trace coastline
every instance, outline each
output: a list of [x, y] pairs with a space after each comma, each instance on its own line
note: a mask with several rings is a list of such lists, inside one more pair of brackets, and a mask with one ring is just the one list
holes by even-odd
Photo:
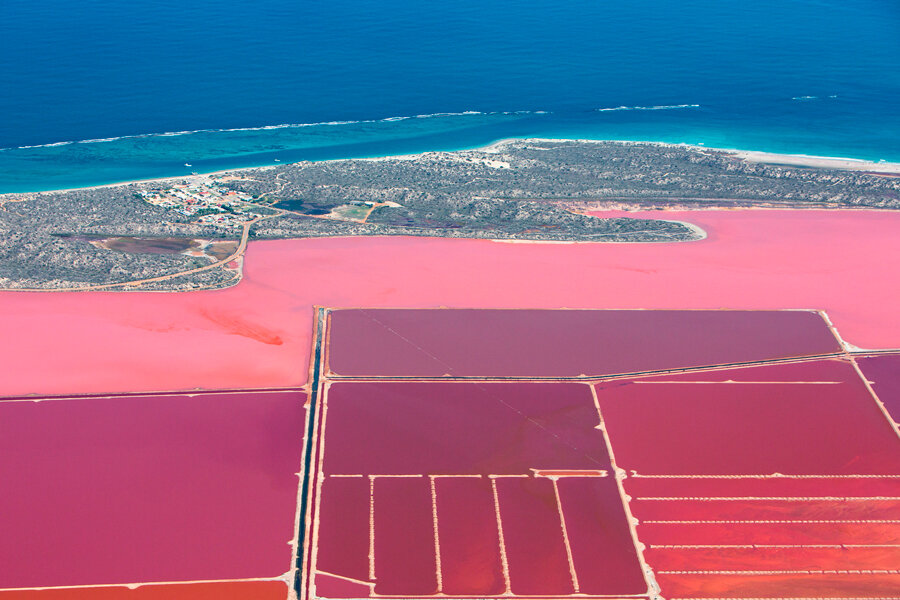
[[781, 154], [758, 151], [750, 151], [729, 149], [723, 151], [734, 155], [744, 161], [753, 163], [776, 164], [792, 166], [869, 172], [880, 174], [900, 174], [900, 163], [884, 162], [876, 162], [850, 158], [817, 156], [801, 154]]
[[[671, 219], [647, 215], [650, 211], [642, 211], [640, 216], [633, 214], [626, 214], [607, 217], [599, 213], [591, 215], [600, 218], [643, 218], [658, 221], [679, 224], [693, 232], [696, 237], [692, 239], [679, 240], [675, 241], [667, 240], [642, 241], [637, 243], [646, 244], [670, 244], [675, 243], [680, 244], [704, 241], [709, 238], [708, 232], [701, 227], [688, 221]], [[571, 240], [573, 241], [549, 240], [515, 239], [486, 239], [491, 243], [509, 244], [544, 245], [584, 245], [599, 243], [595, 241]], [[636, 242], [610, 241], [603, 244], [625, 244], [629, 245]], [[712, 207], [704, 210], [717, 210]], [[684, 212], [682, 209], [674, 212]]]
[[[748, 163], [765, 164], [804, 168], [844, 170], [890, 176], [900, 176], [900, 162], [872, 161], [853, 158], [781, 153], [731, 148], [711, 147], [693, 144], [650, 141], [574, 138], [512, 137], [500, 139], [480, 147], [451, 150], [440, 150], [403, 154], [352, 158], [328, 159], [299, 162], [338, 162], [351, 160], [370, 161], [403, 160], [415, 160], [434, 153], [447, 154], [469, 152], [498, 153], [506, 145], [518, 143], [543, 142], [597, 144], [615, 144], [639, 146], [669, 147], [707, 153], [722, 153]], [[295, 162], [280, 162], [276, 164], [225, 169], [174, 176], [127, 180], [88, 186], [16, 192], [0, 193], [0, 199], [33, 194], [48, 194], [120, 187], [157, 182], [180, 181], [226, 174], [273, 169], [299, 163]]]
[[876, 161], [845, 157], [837, 157], [803, 154], [781, 153], [709, 146], [684, 143], [606, 139], [564, 138], [536, 138], [506, 138], [477, 149], [484, 152], [496, 152], [505, 144], [515, 142], [541, 142], [612, 143], [627, 145], [665, 147], [687, 149], [702, 152], [713, 152], [731, 155], [738, 159], [751, 163], [868, 172], [879, 174], [900, 174], [900, 162]]

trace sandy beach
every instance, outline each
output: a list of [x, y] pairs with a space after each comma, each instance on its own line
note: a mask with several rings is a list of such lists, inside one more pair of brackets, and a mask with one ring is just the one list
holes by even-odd
[[495, 153], [501, 151], [504, 145], [516, 142], [546, 142], [611, 143], [640, 146], [653, 146], [691, 149], [702, 152], [722, 152], [747, 162], [783, 165], [810, 168], [817, 168], [847, 170], [886, 174], [900, 174], [900, 163], [892, 162], [878, 162], [852, 158], [819, 156], [800, 154], [787, 154], [726, 148], [710, 147], [692, 144], [681, 144], [651, 141], [611, 140], [536, 138], [510, 138], [498, 141], [478, 149], [477, 151]]
[[[416, 160], [428, 155], [463, 153], [467, 152], [500, 153], [506, 145], [517, 143], [540, 142], [572, 142], [593, 144], [610, 143], [639, 146], [657, 146], [690, 149], [702, 152], [721, 152], [726, 153], [746, 162], [772, 164], [810, 168], [837, 169], [891, 175], [900, 175], [900, 163], [888, 162], [876, 162], [850, 158], [815, 156], [799, 154], [782, 154], [766, 152], [650, 141], [537, 138], [505, 138], [479, 148], [458, 150], [451, 152], [431, 152], [352, 159], [336, 159], [316, 162], [336, 162], [350, 160], [381, 161], [392, 160]], [[236, 174], [263, 169], [267, 170], [296, 163], [285, 162], [275, 165], [230, 169], [177, 176], [124, 181], [85, 187], [0, 194], [0, 198], [17, 197], [34, 193], [45, 194], [83, 190], [108, 188], [145, 183], [174, 182], [226, 174]], [[507, 166], [499, 164], [488, 164], [497, 168]], [[492, 163], [497, 161], [485, 161]]]
[[814, 156], [798, 154], [782, 154], [754, 151], [730, 150], [723, 150], [747, 162], [796, 166], [800, 167], [823, 168], [890, 174], [900, 174], [900, 163], [876, 162], [847, 158]]

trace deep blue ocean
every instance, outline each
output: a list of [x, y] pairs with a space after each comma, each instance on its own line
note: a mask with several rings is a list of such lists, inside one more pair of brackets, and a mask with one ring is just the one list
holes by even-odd
[[300, 160], [371, 156], [476, 147], [501, 138], [534, 136], [683, 142], [710, 146], [900, 161], [900, 0], [564, 0], [447, 0], [443, 2], [264, 0], [256, 2], [184, 0], [1, 0], [0, 22], [0, 192], [52, 189]]

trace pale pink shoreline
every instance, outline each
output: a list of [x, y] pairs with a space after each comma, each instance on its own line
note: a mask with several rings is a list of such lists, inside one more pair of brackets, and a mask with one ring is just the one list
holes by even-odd
[[314, 305], [328, 306], [739, 309], [811, 308], [825, 310], [845, 340], [859, 348], [900, 348], [900, 319], [896, 318], [900, 293], [900, 213], [872, 211], [766, 210], [634, 212], [627, 215], [693, 222], [708, 233], [707, 239], [689, 243], [641, 244], [505, 244], [482, 240], [411, 238], [341, 238], [253, 242], [248, 249], [243, 282], [227, 290], [179, 294], [53, 293], [0, 292], [0, 325], [7, 341], [0, 348], [0, 395], [71, 394], [156, 390], [292, 387], [306, 383]]

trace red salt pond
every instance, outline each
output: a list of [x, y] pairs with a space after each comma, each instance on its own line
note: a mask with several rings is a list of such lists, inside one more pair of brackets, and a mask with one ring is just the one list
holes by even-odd
[[629, 477], [625, 482], [626, 491], [635, 498], [650, 497], [684, 497], [688, 498], [703, 497], [707, 498], [724, 497], [817, 497], [826, 496], [849, 497], [900, 497], [900, 478], [857, 477], [853, 478], [839, 478], [827, 476], [807, 478], [776, 477], [768, 478], [752, 477], [736, 479], [714, 478], [694, 478], [686, 479]]
[[891, 415], [894, 421], [900, 423], [900, 355], [886, 355], [859, 359], [857, 362], [865, 377], [871, 381], [875, 392], [880, 400]]
[[330, 313], [328, 367], [340, 376], [492, 376], [568, 377], [651, 371], [833, 353], [840, 351], [840, 346], [819, 313], [803, 311], [705, 311], [451, 310], [359, 309], [334, 311]]
[[623, 481], [632, 515], [638, 520], [636, 535], [647, 546], [643, 554], [666, 597], [712, 598], [769, 597], [878, 597], [898, 588], [900, 564], [900, 526], [895, 518], [900, 508], [900, 448], [893, 428], [851, 364], [844, 359], [657, 376], [598, 385], [598, 398], [619, 466], [638, 470]]
[[[637, 535], [642, 542], [651, 546], [666, 545], [858, 545], [900, 545], [900, 523], [872, 523], [861, 521], [850, 523], [829, 521], [815, 522], [798, 521], [794, 522], [696, 522], [688, 521], [677, 523], [642, 522], [637, 528]], [[744, 570], [754, 570], [752, 561]]]
[[838, 497], [831, 499], [807, 498], [803, 500], [774, 498], [770, 499], [733, 497], [728, 499], [708, 499], [632, 500], [630, 506], [633, 514], [642, 520], [671, 521], [701, 521], [714, 520], [739, 521], [819, 520], [892, 520], [900, 513], [900, 500], [892, 500], [875, 498], [848, 500]]
[[[898, 581], [900, 528], [895, 517], [900, 507], [900, 447], [893, 427], [847, 356], [746, 367], [712, 367], [684, 373], [611, 380], [595, 384], [597, 407], [582, 383], [435, 381], [331, 381], [321, 407], [324, 481], [315, 540], [319, 545], [314, 597], [335, 598], [455, 595], [471, 597], [601, 595], [635, 596], [649, 593], [624, 505], [597, 427], [599, 407], [618, 465], [627, 471], [623, 482], [644, 556], [667, 597], [779, 597], [801, 590], [814, 597], [878, 596]], [[415, 367], [402, 374], [433, 376], [453, 361], [457, 374], [509, 372], [492, 354], [501, 349], [524, 358], [519, 364], [544, 366], [541, 351], [564, 368], [583, 358], [564, 346], [553, 348], [553, 335], [568, 329], [600, 331], [607, 323], [584, 322], [601, 315], [614, 325], [634, 315], [661, 317], [652, 328], [666, 337], [668, 322], [686, 313], [408, 310], [337, 310], [329, 324], [345, 328], [329, 338], [345, 368], [334, 368], [343, 375], [382, 374], [405, 362]], [[796, 335], [788, 319], [778, 327], [789, 343], [771, 337], [765, 348], [769, 356], [787, 356]], [[474, 346], [489, 337], [497, 347], [481, 356], [450, 355], [454, 337]], [[730, 350], [725, 343], [709, 363], [725, 362]], [[828, 329], [820, 322], [818, 332], [836, 349]], [[775, 314], [817, 317], [808, 311]], [[551, 375], [581, 373], [580, 366]], [[596, 362], [622, 359], [593, 355]], [[688, 316], [734, 314], [689, 312]], [[878, 381], [894, 381], [881, 370]], [[649, 335], [640, 345], [654, 347]]]
[[[301, 449], [304, 396], [298, 393], [267, 392], [184, 395], [132, 396], [0, 402], [0, 478], [4, 491], [0, 496], [0, 588], [11, 588], [277, 577], [291, 569], [291, 553]], [[86, 592], [68, 590], [67, 598], [145, 598], [165, 596], [165, 588], [140, 588], [134, 592], [119, 588]], [[259, 597], [269, 597], [276, 587], [284, 597], [284, 583], [266, 584], [235, 584], [235, 589], [261, 590]], [[203, 586], [186, 588], [185, 598], [203, 597]], [[229, 586], [224, 586], [221, 597], [230, 597]]]
[[589, 386], [577, 383], [486, 383], [452, 382], [429, 383], [411, 382], [340, 382], [330, 385], [326, 400], [324, 469], [327, 474], [522, 474], [534, 469], [609, 469], [609, 462], [604, 440], [595, 428], [599, 421]]
[[900, 586], [900, 575], [862, 572], [853, 574], [779, 574], [769, 575], [761, 574], [741, 575], [719, 574], [694, 574], [690, 572], [673, 574], [665, 573], [658, 575], [657, 580], [670, 597], [682, 598], [835, 598], [859, 599], [864, 598], [894, 598]]
[[323, 525], [317, 538], [317, 570], [326, 573], [337, 573], [346, 578], [366, 582], [369, 577], [370, 498], [370, 482], [368, 478], [357, 477], [353, 478], [327, 478], [323, 483], [321, 508], [318, 521]]
[[394, 597], [448, 595], [491, 597], [508, 594], [563, 597], [576, 593], [601, 595], [646, 593], [647, 588], [607, 452], [590, 386], [578, 383], [392, 382], [341, 382], [329, 384], [320, 409], [325, 424], [320, 435], [322, 490], [314, 515], [314, 597], [345, 598], [376, 595]]
[[500, 546], [491, 481], [484, 477], [470, 478], [449, 477], [435, 479], [436, 512], [438, 519], [438, 532], [442, 570], [442, 591], [446, 594], [497, 596], [504, 593], [506, 589], [499, 550]]
[[518, 595], [568, 595], [575, 592], [573, 578], [569, 566], [559, 511], [552, 480], [540, 478], [497, 478], [495, 482], [499, 504], [512, 593]]
[[613, 478], [583, 477], [562, 477], [557, 482], [561, 510], [566, 524], [567, 534], [580, 592], [587, 594], [638, 594], [647, 592], [647, 585], [642, 573], [616, 482]]
[[373, 500], [375, 592], [380, 595], [406, 596], [411, 595], [432, 595], [438, 592], [437, 569], [430, 483], [426, 477], [405, 478], [381, 477], [374, 481]]
[[900, 546], [844, 546], [836, 545], [825, 547], [808, 547], [794, 546], [770, 547], [760, 546], [716, 547], [692, 546], [673, 549], [651, 547], [644, 551], [644, 558], [658, 571], [735, 571], [750, 570], [773, 571], [874, 570], [900, 570]]
[[[862, 382], [858, 380], [838, 383], [709, 383], [667, 382], [649, 378], [635, 381], [614, 381], [596, 385], [600, 408], [620, 467], [644, 475], [688, 474], [692, 475], [847, 474], [900, 474], [900, 448], [896, 433]], [[853, 367], [830, 360], [835, 379], [840, 382]]]
[[172, 294], [92, 293], [0, 293], [0, 328], [9, 342], [0, 347], [0, 394], [58, 394], [173, 389], [296, 386], [304, 383], [311, 340], [312, 306], [458, 307], [720, 309], [825, 309], [845, 340], [864, 348], [900, 347], [900, 321], [895, 317], [900, 289], [900, 213], [870, 211], [732, 210], [651, 213], [657, 217], [690, 221], [704, 228], [710, 237], [699, 242], [663, 244], [520, 244], [473, 240], [406, 238], [362, 238], [253, 242], [246, 255], [244, 281], [225, 291]]

